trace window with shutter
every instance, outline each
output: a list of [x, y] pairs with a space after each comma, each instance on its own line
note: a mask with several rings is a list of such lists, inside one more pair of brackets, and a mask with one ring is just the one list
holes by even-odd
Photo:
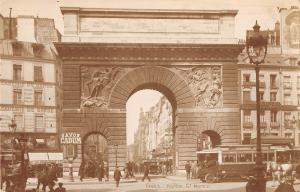
[[43, 81], [42, 66], [34, 66], [34, 81], [41, 82]]

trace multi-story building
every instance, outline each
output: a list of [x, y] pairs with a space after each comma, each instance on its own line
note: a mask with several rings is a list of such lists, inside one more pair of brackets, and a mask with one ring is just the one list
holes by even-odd
[[[9, 148], [11, 138], [17, 135], [22, 135], [29, 139], [29, 150], [43, 152], [38, 154], [40, 157], [32, 157], [32, 159], [37, 158], [45, 160], [51, 159], [51, 155], [45, 156], [46, 152], [54, 151], [58, 151], [59, 147], [58, 137], [61, 121], [61, 90], [60, 90], [62, 79], [60, 61], [56, 54], [51, 41], [60, 41], [60, 35], [55, 28], [53, 19], [37, 18], [25, 16], [14, 18], [5, 18], [0, 15], [0, 24], [2, 26], [0, 33], [0, 113], [1, 149], [5, 150]], [[10, 129], [12, 124], [16, 124], [16, 128], [15, 132]]]
[[[300, 35], [300, 25], [299, 20], [300, 12], [299, 8], [293, 7], [289, 9], [280, 9], [280, 15], [281, 19], [280, 23], [276, 22], [274, 30], [262, 31], [264, 35], [269, 37], [267, 56], [264, 63], [260, 65], [260, 72], [259, 76], [260, 86], [260, 98], [261, 102], [260, 125], [262, 133], [266, 135], [270, 135], [293, 139], [296, 146], [300, 146], [300, 122], [300, 49], [299, 39]], [[242, 60], [239, 66], [240, 71], [241, 99], [241, 136], [244, 143], [249, 143], [251, 138], [256, 137], [256, 105], [255, 74], [254, 65], [250, 64], [245, 53], [243, 53]], [[253, 32], [248, 30], [247, 35]]]
[[167, 153], [170, 157], [172, 146], [173, 137], [172, 139], [172, 108], [169, 102], [166, 97], [162, 97], [156, 105], [150, 108], [150, 110], [146, 112], [141, 111], [140, 114], [138, 130], [135, 134], [135, 138], [134, 142], [137, 149], [135, 151], [137, 152], [136, 157], [141, 157], [150, 159], [161, 154], [165, 157]]

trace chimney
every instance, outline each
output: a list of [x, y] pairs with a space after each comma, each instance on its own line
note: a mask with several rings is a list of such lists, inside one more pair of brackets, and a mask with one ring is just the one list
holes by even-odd
[[34, 17], [32, 16], [18, 16], [17, 19], [17, 40], [19, 41], [36, 42], [35, 38], [35, 34]]

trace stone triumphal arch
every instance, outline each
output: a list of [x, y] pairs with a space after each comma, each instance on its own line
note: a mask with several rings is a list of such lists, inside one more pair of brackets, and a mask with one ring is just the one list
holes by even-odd
[[[126, 102], [133, 93], [143, 89], [154, 89], [164, 94], [172, 104], [175, 116], [173, 130], [175, 146], [174, 153], [177, 169], [182, 170], [186, 161], [196, 160], [197, 136], [206, 131], [212, 131], [220, 136], [220, 142], [224, 144], [240, 143], [239, 107], [237, 57], [243, 47], [233, 40], [235, 11], [193, 11], [189, 12], [177, 11], [114, 10], [71, 8], [62, 8], [65, 21], [65, 35], [62, 43], [55, 43], [56, 48], [63, 63], [63, 119], [61, 132], [77, 132], [84, 138], [92, 132], [100, 133], [107, 139], [109, 167], [113, 168], [117, 159], [119, 166], [124, 166], [126, 159]], [[74, 170], [77, 171], [83, 155], [82, 147], [77, 147], [74, 162]], [[203, 26], [189, 26], [191, 24]], [[158, 38], [159, 35], [165, 38]], [[175, 24], [171, 22], [180, 22]]]

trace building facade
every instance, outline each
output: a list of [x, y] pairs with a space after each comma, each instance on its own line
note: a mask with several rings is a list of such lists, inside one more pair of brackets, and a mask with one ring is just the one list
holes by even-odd
[[173, 113], [171, 105], [168, 101], [166, 97], [163, 96], [154, 107], [150, 108], [150, 110], [144, 113], [141, 109], [138, 128], [136, 134], [135, 132], [134, 144], [137, 148], [135, 156], [139, 161], [147, 159], [152, 159], [158, 157], [164, 159], [168, 156], [172, 156], [171, 151], [173, 148], [172, 127], [173, 123], [172, 119]]
[[[300, 30], [300, 24], [299, 19], [300, 13], [299, 8], [293, 7], [289, 9], [279, 9], [280, 21], [276, 22], [273, 30], [263, 31], [262, 33], [269, 38], [267, 56], [264, 63], [260, 65], [260, 77], [259, 75], [260, 85], [261, 113], [260, 117], [261, 125], [261, 130], [264, 135], [270, 135], [294, 139], [293, 145], [300, 146], [299, 124], [300, 116], [300, 47], [299, 42]], [[241, 136], [244, 143], [250, 143], [250, 139], [256, 137], [256, 103], [255, 74], [254, 65], [250, 65], [245, 52], [243, 53], [241, 63], [239, 66], [240, 72], [241, 98]], [[247, 35], [253, 32], [248, 30]]]
[[[3, 27], [1, 32], [0, 49], [0, 107], [1, 147], [2, 151], [10, 149], [10, 141], [12, 137], [22, 135], [28, 139], [29, 152], [40, 152], [41, 159], [47, 157], [46, 152], [59, 152], [59, 144], [58, 135], [61, 125], [61, 110], [62, 106], [61, 99], [62, 94], [61, 87], [62, 78], [61, 73], [61, 64], [53, 46], [52, 41], [59, 41], [59, 35], [55, 28], [53, 19], [36, 18], [25, 16], [27, 17], [9, 18], [0, 17], [0, 22]], [[11, 125], [16, 123], [16, 130], [11, 130]], [[43, 32], [46, 28], [50, 30], [44, 33]], [[38, 157], [35, 156], [30, 159], [33, 160]], [[12, 29], [8, 29], [10, 25]]]

